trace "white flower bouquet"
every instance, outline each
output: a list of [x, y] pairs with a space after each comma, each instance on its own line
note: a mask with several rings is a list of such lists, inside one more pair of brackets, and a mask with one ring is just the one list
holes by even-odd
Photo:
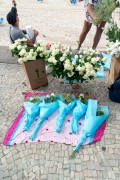
[[75, 55], [76, 61], [76, 62], [74, 66], [76, 67], [74, 67], [76, 74], [76, 80], [81, 80], [81, 82], [88, 80], [94, 79], [97, 75], [97, 70], [98, 72], [102, 64], [103, 66], [106, 60], [106, 58], [100, 58], [99, 55], [100, 55], [99, 51], [95, 50], [94, 50], [90, 48], [91, 49], [80, 49], [76, 56]]
[[71, 123], [71, 131], [72, 133], [77, 134], [78, 130], [78, 123], [81, 119], [82, 116], [86, 113], [88, 101], [88, 98], [83, 95], [85, 94], [80, 94], [77, 100], [76, 101], [76, 105], [73, 111], [73, 117]]
[[58, 100], [59, 106], [59, 114], [56, 120], [56, 132], [60, 133], [58, 132], [60, 132], [65, 120], [66, 115], [75, 107], [75, 103], [76, 103], [75, 97], [70, 94], [63, 94], [61, 98], [61, 100]]
[[58, 96], [56, 94], [52, 93], [53, 94], [47, 95], [48, 96], [44, 98], [42, 104], [41, 102], [39, 106], [40, 108], [40, 115], [36, 124], [34, 128], [31, 136], [30, 137], [31, 140], [34, 140], [35, 139], [40, 128], [44, 121], [57, 110], [58, 106]]
[[36, 44], [34, 44], [34, 50], [37, 54], [37, 59], [42, 58], [44, 58], [49, 55], [50, 51], [50, 50], [44, 42], [41, 41]]
[[64, 78], [69, 81], [70, 84], [74, 84], [73, 83], [75, 79], [77, 82], [81, 81], [81, 82], [93, 79], [97, 76], [97, 72], [100, 68], [102, 64], [103, 66], [106, 60], [106, 58], [100, 58], [99, 55], [100, 54], [98, 51], [91, 49], [83, 49], [81, 48], [77, 54], [73, 57], [71, 48], [70, 47], [64, 48], [66, 49], [61, 49], [61, 44], [59, 47], [55, 48], [56, 46], [56, 45], [51, 47], [51, 53], [47, 61], [48, 61], [48, 63], [52, 69], [52, 73], [54, 77], [58, 77]]
[[45, 60], [46, 55], [47, 57], [50, 51], [47, 47], [43, 42], [40, 42], [34, 45], [34, 47], [29, 47], [27, 44], [27, 39], [23, 38], [24, 39], [20, 39], [16, 40], [14, 44], [10, 45], [10, 49], [12, 53], [12, 56], [16, 55], [17, 57], [18, 55], [18, 62], [21, 64], [30, 60], [34, 60], [44, 58]]
[[[68, 60], [72, 58], [72, 52], [71, 48], [67, 47], [65, 48], [60, 44], [62, 43], [59, 43], [51, 45], [51, 51], [47, 59], [48, 64], [51, 68], [52, 69], [52, 73], [53, 77], [57, 77], [57, 78], [61, 77], [63, 78], [65, 77], [64, 66], [65, 63], [63, 63], [67, 61], [65, 60]], [[72, 67], [70, 64], [69, 67], [65, 66], [67, 68], [72, 71]]]
[[115, 58], [120, 58], [120, 41], [117, 40], [116, 42], [110, 42], [107, 46], [109, 47], [107, 49], [108, 51], [111, 55], [117, 57]]
[[112, 18], [110, 22], [104, 29], [104, 33], [106, 36], [108, 41], [111, 42], [116, 42], [117, 40], [120, 41], [120, 29], [117, 24]]
[[[14, 44], [11, 44], [9, 48], [12, 53], [12, 56], [16, 55], [16, 56], [20, 57], [22, 53], [23, 56], [24, 54], [28, 48], [27, 43], [27, 39], [23, 38], [24, 39], [20, 39], [16, 40]], [[18, 53], [22, 52], [21, 53], [21, 54]], [[23, 53], [22, 51], [23, 49]]]

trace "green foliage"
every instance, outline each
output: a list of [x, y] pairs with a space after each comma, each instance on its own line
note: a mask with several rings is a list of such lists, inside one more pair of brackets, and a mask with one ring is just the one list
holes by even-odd
[[104, 111], [102, 110], [97, 110], [96, 116], [100, 116], [104, 115]]
[[114, 43], [118, 40], [120, 43], [120, 29], [114, 20], [112, 19], [109, 25], [107, 26], [106, 27], [104, 31], [105, 35], [106, 33], [107, 39], [108, 40], [111, 42], [115, 42]]
[[44, 101], [47, 103], [49, 103], [54, 102], [57, 98], [57, 97], [54, 93], [50, 95], [46, 95], [48, 96], [44, 97]]
[[69, 159], [73, 159], [75, 156], [77, 152], [78, 151], [74, 150], [69, 158]]
[[33, 96], [28, 98], [24, 101], [27, 101], [33, 103], [39, 102], [40, 100], [38, 96]]
[[82, 103], [87, 105], [88, 103], [89, 98], [81, 96], [80, 95], [79, 99]]
[[109, 17], [115, 9], [117, 5], [116, 1], [114, 0], [102, 0], [102, 2], [99, 2], [95, 8], [94, 13], [94, 14], [96, 18], [94, 21], [95, 24], [99, 24], [100, 22], [104, 20], [104, 21], [108, 21]]
[[74, 98], [71, 94], [67, 93], [69, 94], [63, 94], [62, 97], [64, 103], [67, 104], [71, 103], [74, 99]]

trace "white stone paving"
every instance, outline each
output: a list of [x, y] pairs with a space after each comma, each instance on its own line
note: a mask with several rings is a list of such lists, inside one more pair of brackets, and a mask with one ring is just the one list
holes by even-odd
[[[44, 180], [42, 179], [51, 180], [115, 180], [120, 180], [120, 106], [119, 104], [111, 102], [108, 97], [108, 89], [109, 84], [107, 78], [103, 79], [97, 79], [87, 84], [81, 84], [81, 91], [83, 93], [87, 91], [98, 97], [99, 100], [105, 105], [109, 105], [110, 116], [107, 122], [105, 133], [101, 140], [95, 144], [82, 148], [73, 160], [69, 160], [69, 157], [73, 149], [71, 146], [54, 143], [47, 143], [49, 142], [39, 143], [23, 144], [12, 147], [6, 147], [0, 144], [0, 180], [26, 180], [33, 179]], [[76, 6], [71, 6], [67, 0], [44, 0], [44, 3], [39, 4], [34, 0], [17, 0], [20, 19], [20, 24], [23, 29], [26, 25], [30, 25], [40, 31], [39, 39], [41, 39], [46, 42], [61, 42], [65, 45], [70, 45], [74, 48], [76, 48], [79, 35], [81, 30], [84, 17], [83, 2], [80, 3]], [[23, 93], [27, 90], [31, 90], [21, 66], [16, 64], [8, 64], [0, 63], [0, 130], [0, 141], [1, 143], [9, 127], [20, 110], [23, 102]], [[50, 74], [48, 77], [49, 81], [49, 86], [38, 89], [39, 91], [64, 92], [64, 86], [59, 79], [59, 81], [52, 78]], [[0, 26], [0, 46], [9, 46], [8, 31], [8, 26], [6, 21], [4, 26]], [[11, 6], [11, 0], [0, 0], [0, 16], [5, 17]], [[93, 27], [86, 40], [83, 46], [86, 47], [91, 46], [92, 41], [95, 31], [95, 27]], [[100, 49], [106, 49], [106, 43], [105, 36], [103, 35], [98, 47]], [[120, 24], [118, 13], [119, 10], [116, 10], [113, 15], [115, 20]], [[2, 53], [0, 55], [5, 58], [6, 54]]]

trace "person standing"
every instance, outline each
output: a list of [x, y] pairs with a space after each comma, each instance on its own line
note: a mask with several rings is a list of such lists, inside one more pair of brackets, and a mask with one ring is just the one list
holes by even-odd
[[[102, 2], [102, 0], [85, 0], [85, 6], [84, 4], [85, 9], [85, 13], [86, 17], [85, 18], [83, 27], [82, 31], [80, 35], [77, 49], [79, 50], [85, 39], [92, 26], [93, 21], [97, 19], [96, 18], [94, 14], [94, 10], [97, 4]], [[103, 30], [104, 26], [105, 26], [106, 22], [105, 20], [101, 20], [101, 23], [97, 25], [96, 26], [96, 31], [93, 41], [92, 48], [95, 49], [96, 49], [97, 46], [100, 40]]]

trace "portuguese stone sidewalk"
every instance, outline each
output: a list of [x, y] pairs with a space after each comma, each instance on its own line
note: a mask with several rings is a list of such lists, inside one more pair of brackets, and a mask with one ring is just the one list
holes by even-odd
[[[107, 72], [105, 79], [96, 79], [86, 84], [82, 84], [80, 91], [82, 93], [88, 92], [97, 97], [101, 103], [109, 107], [110, 115], [107, 121], [107, 126], [104, 135], [101, 140], [95, 144], [86, 146], [80, 150], [74, 159], [70, 160], [68, 159], [73, 149], [70, 145], [65, 145], [45, 142], [39, 143], [24, 144], [11, 147], [6, 147], [1, 144], [4, 137], [9, 127], [19, 112], [22, 106], [24, 92], [32, 89], [27, 82], [25, 75], [21, 65], [15, 64], [10, 64], [12, 60], [9, 54], [8, 47], [9, 43], [7, 34], [8, 30], [7, 23], [3, 26], [0, 26], [0, 63], [0, 88], [0, 180], [43, 180], [110, 180], [120, 180], [120, 105], [116, 103], [111, 102], [108, 97], [108, 89], [109, 83], [107, 77]], [[82, 27], [78, 22], [82, 23], [84, 17], [83, 6], [83, 2], [76, 6], [72, 6], [65, 0], [46, 0], [45, 2], [38, 5], [36, 1], [30, 0], [29, 1], [18, 0], [19, 12], [21, 19], [21, 26], [24, 27], [26, 21], [34, 27], [41, 29], [40, 39], [42, 39], [46, 42], [62, 41], [63, 44], [73, 46], [71, 47], [76, 47], [76, 42], [79, 35], [79, 32]], [[38, 91], [64, 92], [64, 85], [61, 80], [56, 80], [50, 75], [48, 75], [49, 85], [45, 87], [38, 89]], [[0, 16], [4, 17], [10, 8], [10, 0], [0, 0]], [[87, 40], [83, 46], [90, 47], [95, 30], [94, 26], [93, 29], [89, 35]], [[104, 34], [99, 45], [99, 49], [105, 50], [106, 44]], [[119, 23], [118, 9], [114, 14], [115, 19]], [[15, 63], [15, 58], [12, 62]]]
[[[6, 147], [0, 144], [0, 180], [4, 179], [7, 180], [18, 180], [16, 179], [25, 180], [39, 179], [42, 180], [44, 179], [49, 180], [71, 180], [69, 179], [78, 180], [113, 180], [111, 179], [120, 180], [120, 105], [112, 102], [108, 99], [108, 90], [107, 88], [109, 84], [107, 78], [103, 79], [97, 79], [86, 84], [82, 84], [80, 92], [88, 92], [98, 97], [99, 100], [105, 105], [109, 105], [110, 116], [107, 122], [107, 126], [104, 135], [101, 140], [95, 144], [82, 148], [76, 156], [75, 159], [69, 160], [69, 157], [73, 149], [70, 145], [65, 145], [61, 144], [44, 142], [40, 143], [35, 143], [18, 145], [11, 147]], [[31, 90], [29, 85], [26, 80], [24, 72], [21, 66], [16, 64], [8, 64], [0, 63], [0, 94], [1, 98], [0, 102], [0, 142], [2, 142], [7, 130], [22, 107], [23, 97], [24, 91]], [[48, 76], [49, 81], [49, 85], [43, 88], [38, 89], [38, 91], [60, 92], [64, 92], [64, 87], [63, 83], [59, 80], [53, 79], [51, 75]]]

